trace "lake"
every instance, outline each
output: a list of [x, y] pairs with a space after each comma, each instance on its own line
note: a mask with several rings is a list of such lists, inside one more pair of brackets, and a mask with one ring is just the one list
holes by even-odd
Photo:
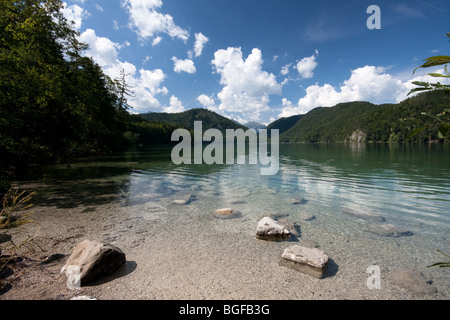
[[[33, 171], [22, 185], [38, 192], [34, 201], [37, 205], [69, 212], [76, 208], [84, 212], [91, 211], [94, 223], [96, 211], [107, 206], [109, 213], [108, 221], [102, 220], [97, 237], [144, 253], [155, 246], [148, 239], [152, 237], [163, 246], [177, 246], [181, 241], [180, 233], [189, 238], [189, 232], [195, 234], [196, 241], [190, 241], [192, 253], [212, 246], [223, 246], [229, 241], [229, 250], [222, 251], [223, 259], [236, 262], [235, 274], [241, 272], [235, 252], [251, 241], [252, 257], [261, 256], [261, 264], [270, 261], [276, 271], [274, 262], [285, 247], [296, 243], [319, 247], [333, 259], [334, 269], [328, 279], [344, 276], [345, 281], [354, 281], [353, 285], [365, 290], [366, 269], [373, 264], [379, 266], [384, 273], [402, 267], [416, 267], [430, 276], [444, 298], [449, 298], [450, 281], [447, 269], [426, 268], [427, 265], [446, 260], [436, 249], [450, 253], [450, 146], [446, 144], [411, 145], [407, 144], [280, 144], [280, 169], [274, 176], [261, 176], [259, 165], [175, 165], [170, 160], [171, 147], [163, 146], [139, 149], [109, 156], [82, 159], [71, 164], [50, 166]], [[278, 214], [298, 225], [298, 235], [287, 241], [279, 242], [266, 246], [262, 240], [254, 240], [257, 222], [264, 213]], [[222, 208], [233, 208], [242, 212], [242, 217], [228, 220], [213, 218], [213, 211]], [[377, 226], [394, 225], [407, 233], [394, 236], [377, 232]], [[372, 213], [382, 217], [384, 221], [372, 221], [362, 216], [355, 216], [347, 212]], [[176, 205], [172, 201], [191, 198], [185, 205]], [[133, 228], [124, 226], [125, 216], [128, 221], [135, 221]], [[155, 236], [157, 227], [165, 232], [165, 236]], [[364, 290], [367, 298], [372, 298], [375, 293]], [[218, 295], [219, 299], [239, 296]], [[205, 295], [210, 298], [216, 295]]]

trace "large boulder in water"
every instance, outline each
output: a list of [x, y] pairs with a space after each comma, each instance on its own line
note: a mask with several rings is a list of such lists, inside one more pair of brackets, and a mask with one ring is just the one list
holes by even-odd
[[287, 228], [276, 221], [269, 217], [263, 217], [258, 223], [256, 233], [256, 237], [260, 239], [269, 240], [280, 240], [290, 238], [291, 234]]
[[309, 248], [298, 245], [293, 245], [295, 246], [288, 247], [283, 253], [279, 262], [279, 266], [284, 266], [301, 272], [317, 278], [322, 278], [327, 268], [329, 261], [329, 257], [322, 250], [315, 248]]

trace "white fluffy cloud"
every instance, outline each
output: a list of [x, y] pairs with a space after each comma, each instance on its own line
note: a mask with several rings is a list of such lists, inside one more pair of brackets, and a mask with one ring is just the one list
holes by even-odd
[[291, 63], [289, 64], [288, 64], [282, 67], [280, 73], [285, 76], [288, 74], [289, 74], [291, 65], [293, 64]]
[[152, 46], [155, 46], [161, 42], [162, 38], [160, 36], [156, 36], [153, 40], [152, 42]]
[[253, 49], [251, 54], [244, 60], [241, 48], [235, 48], [231, 47], [226, 50], [218, 50], [215, 54], [212, 63], [220, 77], [220, 83], [224, 86], [221, 92], [217, 96], [220, 101], [218, 109], [223, 112], [240, 112], [252, 120], [259, 120], [261, 112], [270, 110], [268, 104], [270, 101], [269, 95], [276, 94], [281, 95], [281, 85], [277, 83], [276, 79], [274, 75], [262, 70], [263, 59], [260, 49]]
[[179, 113], [185, 111], [185, 109], [179, 99], [173, 95], [172, 95], [170, 99], [170, 106], [168, 107], [164, 107], [163, 110], [164, 112], [169, 113]]
[[178, 73], [183, 72], [191, 73], [191, 74], [196, 72], [196, 68], [193, 61], [189, 59], [182, 60], [175, 58], [177, 57], [172, 57], [172, 61], [174, 62], [174, 71]]
[[61, 11], [65, 18], [67, 19], [68, 23], [72, 25], [75, 30], [80, 30], [81, 28], [82, 23], [82, 19], [87, 17], [90, 14], [85, 10], [77, 5], [73, 5], [67, 6], [67, 3], [63, 2], [63, 7]]
[[205, 108], [210, 109], [215, 109], [215, 103], [213, 99], [213, 98], [206, 96], [208, 95], [202, 94], [197, 99]]
[[314, 55], [307, 57], [303, 58], [302, 60], [297, 63], [296, 68], [299, 74], [304, 78], [312, 78], [314, 75], [313, 71], [314, 71], [318, 64], [316, 60], [316, 59], [318, 55], [318, 51], [316, 50]]
[[201, 55], [205, 44], [209, 41], [209, 39], [201, 33], [197, 33], [195, 34], [195, 38], [194, 49], [195, 57], [197, 57]]
[[136, 66], [128, 62], [120, 61], [119, 56], [120, 44], [114, 42], [107, 38], [97, 36], [94, 30], [88, 29], [79, 36], [79, 40], [86, 43], [90, 46], [84, 55], [92, 57], [95, 62], [101, 66], [106, 75], [114, 79], [119, 77], [122, 69], [127, 75], [127, 82], [133, 92], [133, 96], [128, 99], [129, 104], [133, 107], [135, 112], [147, 111], [151, 110], [156, 111], [161, 107], [159, 100], [155, 96], [160, 94], [164, 95], [168, 94], [168, 88], [161, 86], [167, 77], [161, 69], [150, 70], [140, 69], [138, 73]]
[[176, 25], [171, 15], [167, 14], [163, 14], [157, 11], [162, 5], [162, 0], [123, 0], [122, 4], [128, 11], [130, 18], [130, 27], [135, 30], [141, 38], [145, 39], [154, 37], [161, 33], [167, 34], [173, 38], [178, 38], [186, 42], [189, 37], [189, 32]]
[[322, 86], [316, 85], [309, 86], [306, 90], [306, 95], [298, 100], [298, 104], [294, 105], [286, 99], [283, 99], [282, 111], [278, 117], [286, 117], [298, 114], [304, 114], [317, 107], [330, 107], [339, 103], [355, 101], [368, 101], [376, 104], [394, 102], [398, 103], [407, 98], [410, 90], [417, 87], [411, 83], [414, 81], [424, 81], [433, 82], [437, 79], [424, 75], [415, 77], [412, 79], [404, 80], [386, 73], [387, 69], [382, 67], [366, 66], [351, 71], [351, 75], [349, 79], [344, 81], [343, 85], [338, 89], [328, 83]]
[[103, 67], [112, 65], [117, 63], [118, 55], [118, 51], [120, 48], [120, 44], [114, 42], [107, 38], [97, 36], [93, 29], [88, 29], [80, 35], [79, 40], [82, 42], [86, 43], [90, 46], [87, 51], [87, 55], [93, 58], [96, 63]]

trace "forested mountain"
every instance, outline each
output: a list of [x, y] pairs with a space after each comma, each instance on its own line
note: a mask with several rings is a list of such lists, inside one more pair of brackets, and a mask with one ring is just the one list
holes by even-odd
[[203, 130], [214, 128], [224, 131], [227, 129], [236, 129], [240, 128], [246, 130], [246, 127], [237, 123], [214, 112], [201, 108], [195, 108], [197, 109], [192, 109], [179, 113], [148, 113], [138, 115], [143, 119], [150, 121], [159, 121], [168, 123], [172, 125], [192, 130], [194, 129], [194, 121], [202, 121]]
[[[450, 105], [450, 95], [443, 91], [437, 91], [424, 93], [406, 100], [398, 104], [390, 104], [376, 105], [366, 102], [358, 102], [342, 103], [330, 108], [319, 107], [304, 115], [293, 127], [282, 134], [280, 140], [284, 142], [346, 142], [350, 141], [369, 142], [425, 142], [439, 139], [438, 134], [439, 121], [434, 117]], [[444, 140], [450, 140], [449, 133]], [[418, 129], [424, 129], [414, 135]]]
[[300, 120], [303, 115], [293, 115], [295, 116], [281, 118], [269, 124], [266, 129], [270, 132], [270, 130], [274, 129], [278, 129], [280, 135], [285, 132], [291, 128]]

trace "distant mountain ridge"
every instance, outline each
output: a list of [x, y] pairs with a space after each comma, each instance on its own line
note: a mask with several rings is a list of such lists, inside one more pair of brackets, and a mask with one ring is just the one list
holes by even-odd
[[[280, 142], [302, 142], [306, 143], [327, 142], [421, 142], [437, 140], [442, 140], [438, 136], [438, 129], [439, 123], [432, 117], [440, 113], [450, 105], [450, 95], [445, 92], [434, 91], [422, 93], [396, 104], [385, 104], [377, 105], [363, 101], [340, 103], [333, 107], [318, 107], [303, 115], [297, 115], [278, 119], [266, 127], [270, 136], [271, 129], [278, 129], [280, 134]], [[194, 121], [202, 121], [204, 131], [213, 127], [224, 132], [227, 129], [241, 129], [246, 130], [250, 127], [257, 130], [265, 126], [252, 121], [243, 126], [235, 120], [231, 120], [207, 109], [198, 108], [179, 113], [154, 113], [140, 114], [139, 117], [148, 121], [166, 123], [172, 126], [185, 128], [190, 130], [194, 130]], [[450, 142], [450, 133], [443, 139]], [[419, 128], [426, 128], [422, 131], [413, 135]], [[424, 115], [426, 113], [432, 116]]]
[[194, 130], [194, 121], [202, 121], [202, 126], [203, 130], [214, 128], [224, 131], [227, 129], [239, 129], [247, 130], [246, 127], [216, 113], [207, 109], [199, 108], [195, 108], [179, 113], [157, 113], [153, 112], [138, 115], [142, 118], [148, 121], [156, 121], [165, 122], [175, 126], [185, 128], [189, 130]]
[[[450, 95], [443, 91], [437, 91], [423, 93], [405, 100], [397, 104], [387, 104], [377, 105], [367, 102], [356, 102], [342, 103], [332, 107], [320, 107], [312, 110], [303, 116], [290, 128], [280, 135], [280, 141], [285, 142], [406, 142], [422, 142], [439, 140], [438, 131], [439, 122], [432, 117], [440, 113], [450, 105]], [[412, 134], [420, 128], [426, 128], [417, 134]], [[443, 138], [447, 141], [450, 140], [450, 134]]]
[[255, 129], [257, 131], [260, 129], [265, 129], [266, 127], [265, 125], [258, 123], [254, 121], [253, 121], [246, 123], [244, 126], [250, 129]]

